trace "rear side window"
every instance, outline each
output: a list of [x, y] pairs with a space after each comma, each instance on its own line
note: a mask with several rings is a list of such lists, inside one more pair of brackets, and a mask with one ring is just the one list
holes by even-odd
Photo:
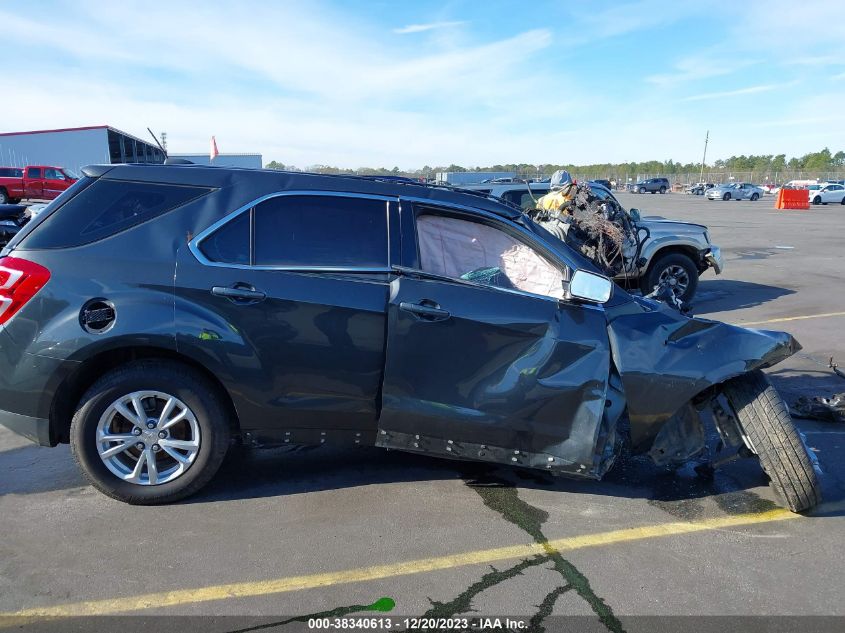
[[42, 172], [41, 168], [29, 168], [27, 171], [27, 178], [38, 179], [42, 178]]
[[98, 180], [60, 207], [37, 228], [22, 244], [22, 248], [33, 249], [65, 248], [83, 245], [100, 240], [154, 218], [210, 192], [209, 188], [152, 183]]
[[309, 267], [344, 268], [384, 268], [388, 267], [387, 204], [385, 200], [338, 196], [278, 196], [264, 201], [225, 224], [201, 242], [199, 248], [208, 259], [214, 262], [274, 267], [304, 268]]
[[211, 261], [231, 264], [250, 265], [250, 212], [240, 214], [213, 233], [201, 243], [200, 250]]

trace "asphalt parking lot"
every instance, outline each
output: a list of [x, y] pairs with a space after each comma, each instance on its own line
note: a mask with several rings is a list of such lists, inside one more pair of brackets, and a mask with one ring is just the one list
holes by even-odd
[[[636, 615], [845, 615], [841, 570], [845, 561], [845, 428], [819, 422], [797, 421], [821, 466], [825, 503], [806, 517], [779, 510], [760, 470], [751, 462], [731, 464], [718, 472], [713, 482], [697, 478], [689, 467], [669, 474], [638, 458], [618, 465], [603, 482], [577, 482], [503, 468], [453, 462], [374, 449], [267, 451], [234, 455], [207, 489], [184, 503], [161, 507], [131, 507], [109, 499], [85, 485], [66, 446], [39, 449], [0, 427], [0, 615], [202, 614], [266, 616], [270, 621], [314, 614], [379, 614], [366, 607], [384, 596], [395, 601], [391, 616], [514, 615], [539, 623], [547, 614], [591, 616], [597, 626], [619, 631]], [[842, 293], [844, 206], [832, 205], [804, 211], [775, 211], [771, 196], [756, 202], [710, 202], [699, 196], [619, 194], [622, 203], [656, 215], [706, 224], [727, 260], [724, 275], [704, 274], [694, 312], [699, 315], [754, 327], [789, 330], [805, 349], [768, 372], [789, 403], [799, 395], [825, 395], [845, 390], [845, 382], [824, 367], [831, 355], [845, 364], [845, 298]]]

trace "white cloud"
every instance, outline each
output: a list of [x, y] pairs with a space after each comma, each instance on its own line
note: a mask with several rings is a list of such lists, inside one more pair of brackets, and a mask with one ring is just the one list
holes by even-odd
[[439, 21], [441, 22], [436, 22], [420, 24], [411, 24], [404, 27], [392, 29], [395, 34], [408, 34], [424, 32], [439, 29], [456, 27], [465, 24], [465, 21]]
[[756, 60], [746, 59], [738, 59], [734, 56], [727, 56], [703, 52], [698, 54], [683, 58], [675, 63], [672, 72], [651, 75], [646, 78], [646, 82], [661, 86], [669, 86], [690, 81], [698, 81], [712, 77], [729, 75], [760, 62]]
[[706, 93], [685, 97], [680, 101], [697, 101], [726, 98], [731, 97], [766, 92], [783, 87], [783, 85], [770, 84], [768, 85], [759, 85], [728, 91]]

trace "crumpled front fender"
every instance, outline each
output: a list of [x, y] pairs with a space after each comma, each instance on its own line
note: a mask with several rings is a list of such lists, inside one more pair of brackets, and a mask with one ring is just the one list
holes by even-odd
[[772, 366], [800, 350], [801, 346], [789, 333], [749, 329], [710, 320], [686, 317], [663, 305], [648, 301], [638, 300], [608, 311], [608, 331], [614, 363], [620, 374], [628, 404], [632, 444], [637, 451], [647, 450], [664, 423], [690, 400], [708, 388], [753, 370]]

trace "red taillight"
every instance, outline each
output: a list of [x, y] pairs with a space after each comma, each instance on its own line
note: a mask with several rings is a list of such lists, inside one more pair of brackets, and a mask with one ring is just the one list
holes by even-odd
[[26, 304], [47, 282], [51, 276], [49, 270], [42, 266], [24, 259], [12, 257], [0, 258], [0, 325], [4, 324]]

